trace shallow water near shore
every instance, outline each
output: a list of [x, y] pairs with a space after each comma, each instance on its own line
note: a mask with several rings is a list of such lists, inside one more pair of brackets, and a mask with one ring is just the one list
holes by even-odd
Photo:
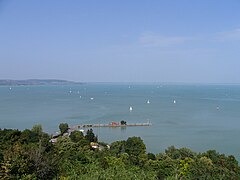
[[[232, 154], [240, 160], [240, 144], [237, 139], [240, 135], [240, 85], [188, 85], [155, 83], [151, 84], [103, 83], [85, 83], [87, 84], [68, 86], [20, 86], [10, 87], [4, 86], [0, 87], [0, 128], [12, 128], [22, 130], [26, 128], [30, 128], [35, 124], [42, 124], [44, 131], [51, 133], [58, 131], [58, 125], [62, 122], [66, 122], [70, 125], [96, 123], [102, 123], [119, 122], [123, 119], [129, 123], [147, 122], [150, 121], [153, 125], [149, 127], [104, 128], [94, 128], [94, 132], [98, 135], [100, 141], [109, 142], [126, 139], [131, 136], [140, 136], [144, 141], [149, 152], [157, 153], [162, 152], [168, 147], [172, 145], [179, 147], [188, 147], [195, 151], [205, 151], [209, 149], [216, 149], [219, 153], [224, 153], [228, 155]], [[133, 111], [128, 111], [131, 105]]]

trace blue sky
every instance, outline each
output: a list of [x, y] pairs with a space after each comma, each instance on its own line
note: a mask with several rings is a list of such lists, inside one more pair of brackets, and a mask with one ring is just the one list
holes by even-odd
[[199, 1], [185, 0], [178, 1], [174, 0], [156, 0], [146, 1], [140, 0], [122, 1], [104, 0], [74, 0], [70, 1], [64, 0], [43, 0], [39, 1], [21, 0], [0, 0], [0, 79], [54, 78], [88, 82], [175, 82], [198, 83], [240, 83], [240, 0], [203, 0]]

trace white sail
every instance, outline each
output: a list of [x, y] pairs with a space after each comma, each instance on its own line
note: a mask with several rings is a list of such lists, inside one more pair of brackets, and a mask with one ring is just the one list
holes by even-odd
[[132, 106], [130, 106], [129, 109], [130, 113], [133, 109]]

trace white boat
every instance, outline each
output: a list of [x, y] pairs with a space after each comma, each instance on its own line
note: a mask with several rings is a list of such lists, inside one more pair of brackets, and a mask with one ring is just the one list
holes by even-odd
[[94, 98], [92, 97], [89, 99], [94, 100]]
[[132, 106], [130, 106], [129, 109], [130, 113], [133, 109]]
[[174, 100], [173, 103], [176, 104], [176, 100]]
[[150, 101], [148, 99], [147, 104], [150, 104]]

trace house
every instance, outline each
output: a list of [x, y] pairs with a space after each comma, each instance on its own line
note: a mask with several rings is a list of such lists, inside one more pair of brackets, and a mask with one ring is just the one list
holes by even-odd
[[99, 144], [94, 142], [91, 142], [90, 145], [93, 149], [98, 149], [99, 148]]
[[53, 143], [53, 144], [57, 142], [57, 138], [53, 138], [48, 141], [52, 143]]
[[121, 125], [117, 122], [113, 122], [112, 121], [111, 126], [118, 126]]

